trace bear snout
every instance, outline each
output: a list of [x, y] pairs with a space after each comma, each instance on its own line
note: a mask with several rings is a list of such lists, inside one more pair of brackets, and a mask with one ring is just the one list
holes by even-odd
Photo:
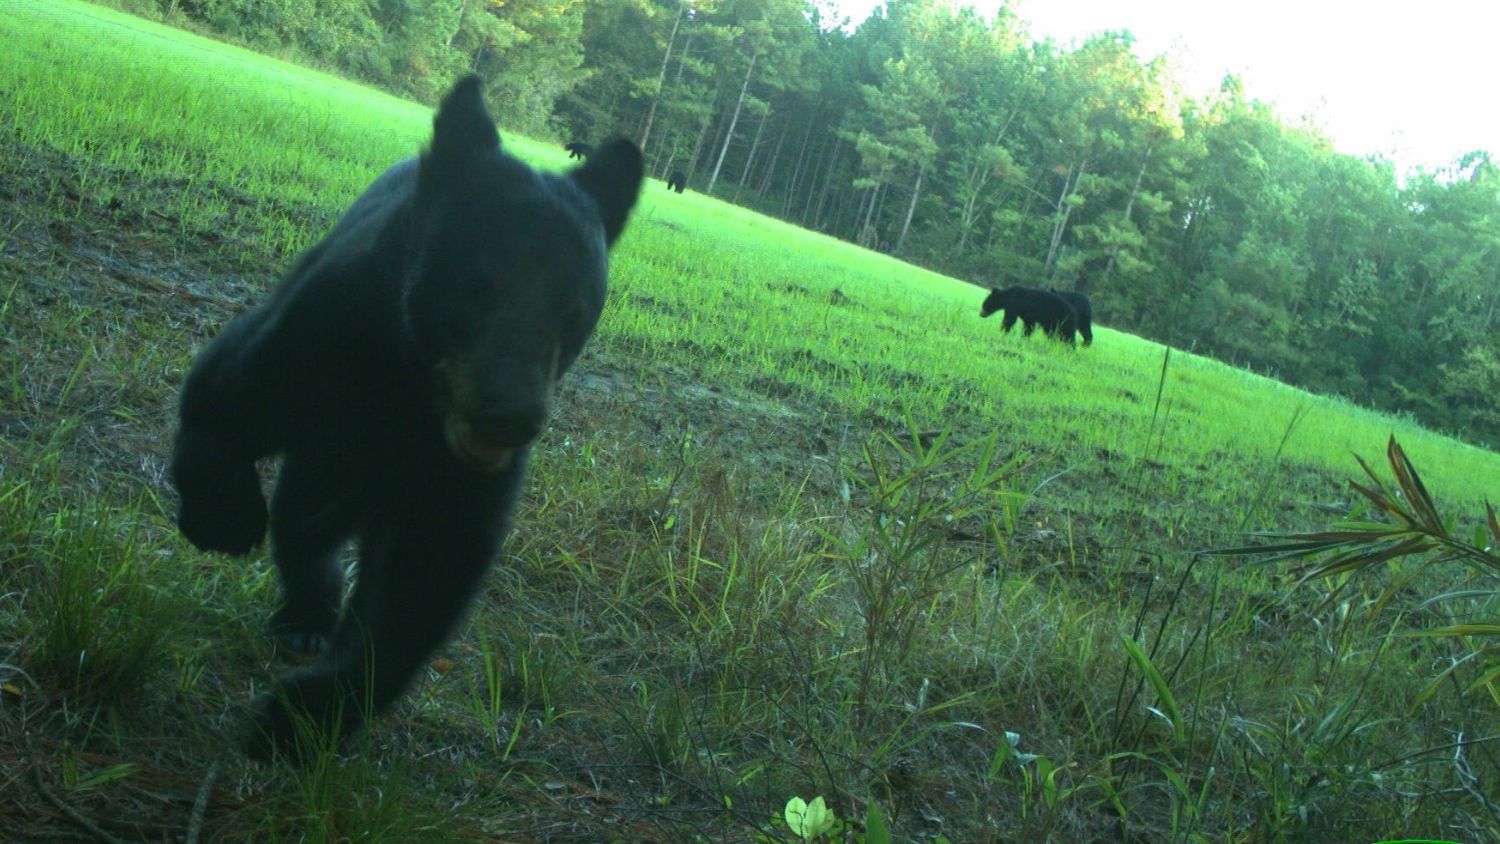
[[445, 431], [450, 449], [463, 460], [499, 471], [507, 467], [517, 450], [528, 445], [538, 437], [546, 421], [545, 407], [521, 411], [479, 413], [471, 415], [455, 415], [449, 418]]
[[545, 422], [545, 410], [541, 408], [525, 412], [497, 413], [479, 414], [467, 420], [467, 425], [474, 435], [487, 442], [502, 446], [517, 447], [525, 445], [535, 439], [540, 433]]

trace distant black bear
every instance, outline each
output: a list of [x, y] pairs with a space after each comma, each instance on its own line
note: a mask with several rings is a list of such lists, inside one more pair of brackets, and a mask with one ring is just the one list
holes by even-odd
[[1053, 293], [1066, 301], [1073, 307], [1077, 317], [1077, 331], [1083, 337], [1083, 346], [1089, 346], [1092, 342], [1091, 320], [1092, 312], [1091, 302], [1087, 296], [1081, 292], [1054, 290]]
[[[431, 148], [381, 175], [320, 243], [307, 252], [268, 301], [233, 321], [201, 353], [185, 381], [171, 474], [180, 493], [179, 528], [198, 548], [241, 555], [257, 547], [269, 525], [282, 591], [271, 629], [281, 647], [326, 654], [322, 661], [282, 676], [258, 707], [247, 750], [255, 758], [303, 751], [296, 724], [344, 733], [392, 703], [459, 622], [507, 531], [534, 439], [545, 423], [554, 386], [581, 352], [600, 315], [605, 295], [607, 256], [637, 198], [642, 176], [641, 153], [628, 141], [615, 141], [569, 175], [541, 174], [503, 152], [475, 76], [457, 82], [436, 111]], [[356, 587], [345, 610], [338, 550], [356, 537], [361, 557]], [[279, 454], [284, 458], [268, 514], [255, 461]]]
[[577, 159], [581, 160], [586, 159], [593, 155], [594, 151], [591, 145], [578, 141], [572, 141], [564, 146], [564, 149], [568, 151], [570, 159]]
[[684, 173], [679, 170], [675, 170], [668, 176], [667, 185], [669, 190], [673, 190], [680, 194], [684, 191], [687, 179]]
[[981, 317], [987, 317], [999, 310], [1005, 310], [1006, 314], [1002, 324], [1002, 331], [1009, 332], [1019, 318], [1024, 324], [1024, 335], [1029, 336], [1038, 325], [1049, 335], [1073, 344], [1079, 317], [1072, 305], [1061, 296], [1051, 291], [1017, 286], [1004, 289], [993, 288], [982, 304]]

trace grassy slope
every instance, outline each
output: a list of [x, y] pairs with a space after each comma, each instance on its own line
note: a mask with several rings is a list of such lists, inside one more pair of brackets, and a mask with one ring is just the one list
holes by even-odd
[[[220, 763], [237, 788], [210, 801], [207, 830], [223, 838], [346, 835], [405, 841], [419, 824], [438, 837], [602, 839], [770, 832], [774, 810], [792, 793], [826, 794], [847, 817], [876, 797], [909, 837], [942, 830], [955, 839], [1101, 835], [1118, 815], [1148, 840], [1174, 827], [1209, 836], [1348, 835], [1483, 828], [1462, 798], [1399, 803], [1390, 789], [1435, 793], [1455, 776], [1421, 756], [1371, 776], [1368, 767], [1443, 743], [1466, 705], [1441, 693], [1404, 718], [1434, 651], [1381, 646], [1384, 619], [1310, 612], [1310, 594], [1280, 603], [1268, 573], [1190, 566], [1187, 550], [1228, 541], [1239, 527], [1318, 520], [1293, 502], [1348, 500], [1335, 481], [1396, 433], [1439, 497], [1466, 506], [1492, 493], [1500, 456], [1193, 356], [1173, 354], [1163, 376], [1163, 347], [1103, 328], [1089, 351], [999, 335], [997, 322], [977, 319], [980, 290], [690, 193], [678, 197], [653, 182], [614, 261], [610, 309], [537, 460], [527, 510], [474, 625], [358, 759], [300, 777]], [[316, 237], [379, 170], [418, 148], [429, 128], [427, 110], [327, 77], [82, 4], [0, 1], [0, 95], [5, 102], [0, 310], [3, 397], [0, 475], [5, 647], [31, 680], [6, 693], [4, 752], [24, 756], [51, 789], [130, 830], [182, 830], [199, 783], [235, 723], [234, 708], [274, 670], [257, 627], [272, 595], [266, 569], [194, 555], [172, 536], [161, 470], [175, 388], [196, 346]], [[1060, 767], [1061, 798], [1048, 801], [1015, 763], [989, 769], [1003, 730]], [[1181, 710], [1163, 729], [1166, 701], [1146, 690], [1119, 637], [1151, 647]], [[907, 414], [918, 429], [954, 429], [937, 453], [901, 454]], [[988, 438], [1011, 469], [992, 483], [968, 483]], [[562, 151], [507, 135], [509, 148], [541, 166], [564, 166]], [[920, 499], [871, 480], [908, 474]], [[80, 787], [116, 762], [137, 767]], [[165, 809], [129, 789], [171, 794]]]

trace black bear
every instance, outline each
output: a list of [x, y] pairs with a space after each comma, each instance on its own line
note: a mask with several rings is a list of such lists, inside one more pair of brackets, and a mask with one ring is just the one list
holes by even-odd
[[[600, 316], [606, 290], [607, 250], [621, 233], [642, 184], [642, 156], [629, 141], [614, 141], [569, 175], [542, 174], [503, 152], [475, 76], [456, 83], [436, 112], [431, 146], [418, 158], [396, 164], [359, 197], [323, 240], [305, 253], [269, 300], [231, 322], [200, 354], [184, 382], [171, 475], [180, 494], [179, 529], [199, 549], [243, 555], [259, 544], [268, 525], [282, 592], [270, 625], [279, 647], [324, 654], [321, 661], [284, 675], [258, 703], [246, 750], [256, 759], [304, 752], [298, 725], [326, 734], [348, 731], [393, 702], [458, 624], [506, 534], [533, 443], [546, 421], [555, 384], [577, 358]], [[360, 559], [356, 586], [345, 609], [338, 551], [350, 537], [358, 540]], [[268, 513], [255, 462], [276, 455], [284, 458]]]
[[687, 180], [685, 174], [678, 170], [674, 170], [669, 176], [667, 182], [668, 189], [676, 192], [680, 194], [684, 191]]
[[1073, 344], [1079, 317], [1072, 305], [1059, 295], [1051, 291], [1017, 286], [1004, 289], [993, 288], [982, 304], [981, 317], [987, 317], [999, 310], [1005, 310], [1006, 314], [1002, 324], [1002, 331], [1009, 332], [1019, 318], [1024, 324], [1024, 335], [1029, 336], [1038, 325], [1049, 335]]
[[1090, 346], [1092, 342], [1091, 320], [1092, 312], [1091, 302], [1087, 296], [1081, 292], [1054, 290], [1053, 293], [1066, 301], [1073, 307], [1077, 317], [1077, 331], [1083, 337], [1083, 346]]
[[594, 152], [593, 147], [588, 144], [578, 141], [573, 141], [564, 145], [564, 149], [568, 151], [570, 159], [577, 159], [581, 160], [589, 158]]

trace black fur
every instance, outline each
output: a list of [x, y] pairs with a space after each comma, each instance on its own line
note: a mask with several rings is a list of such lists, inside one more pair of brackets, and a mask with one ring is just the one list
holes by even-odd
[[[307, 252], [268, 301], [230, 323], [199, 355], [183, 388], [172, 475], [181, 497], [178, 520], [182, 533], [201, 549], [244, 555], [258, 545], [269, 526], [282, 595], [271, 626], [280, 647], [326, 654], [321, 661], [286, 675], [259, 702], [247, 749], [256, 758], [303, 751], [295, 726], [299, 721], [326, 735], [349, 730], [393, 702], [460, 621], [509, 526], [532, 444], [545, 423], [554, 386], [582, 350], [600, 315], [605, 293], [607, 249], [619, 236], [638, 194], [643, 168], [638, 150], [626, 140], [605, 145], [587, 164], [564, 176], [541, 174], [502, 152], [475, 76], [458, 82], [436, 112], [432, 145], [420, 158], [399, 163], [377, 179], [320, 243]], [[337, 555], [351, 537], [360, 545], [359, 577], [346, 609]], [[255, 463], [276, 454], [284, 457], [268, 513]]]
[[987, 317], [999, 310], [1006, 311], [1001, 330], [1009, 333], [1018, 319], [1024, 323], [1024, 335], [1029, 336], [1038, 325], [1049, 335], [1073, 345], [1078, 321], [1078, 315], [1071, 304], [1053, 291], [1014, 286], [1003, 290], [994, 287], [982, 304], [981, 317]]
[[679, 170], [674, 170], [669, 176], [667, 180], [667, 185], [669, 190], [673, 190], [680, 194], [684, 191], [687, 180], [685, 174]]
[[563, 146], [569, 153], [569, 158], [582, 160], [588, 158], [594, 154], [594, 150], [591, 145], [578, 141], [573, 141]]
[[1082, 338], [1084, 346], [1091, 346], [1093, 338], [1091, 328], [1092, 307], [1089, 298], [1082, 292], [1054, 290], [1053, 293], [1066, 301], [1073, 307], [1077, 317], [1077, 329]]

